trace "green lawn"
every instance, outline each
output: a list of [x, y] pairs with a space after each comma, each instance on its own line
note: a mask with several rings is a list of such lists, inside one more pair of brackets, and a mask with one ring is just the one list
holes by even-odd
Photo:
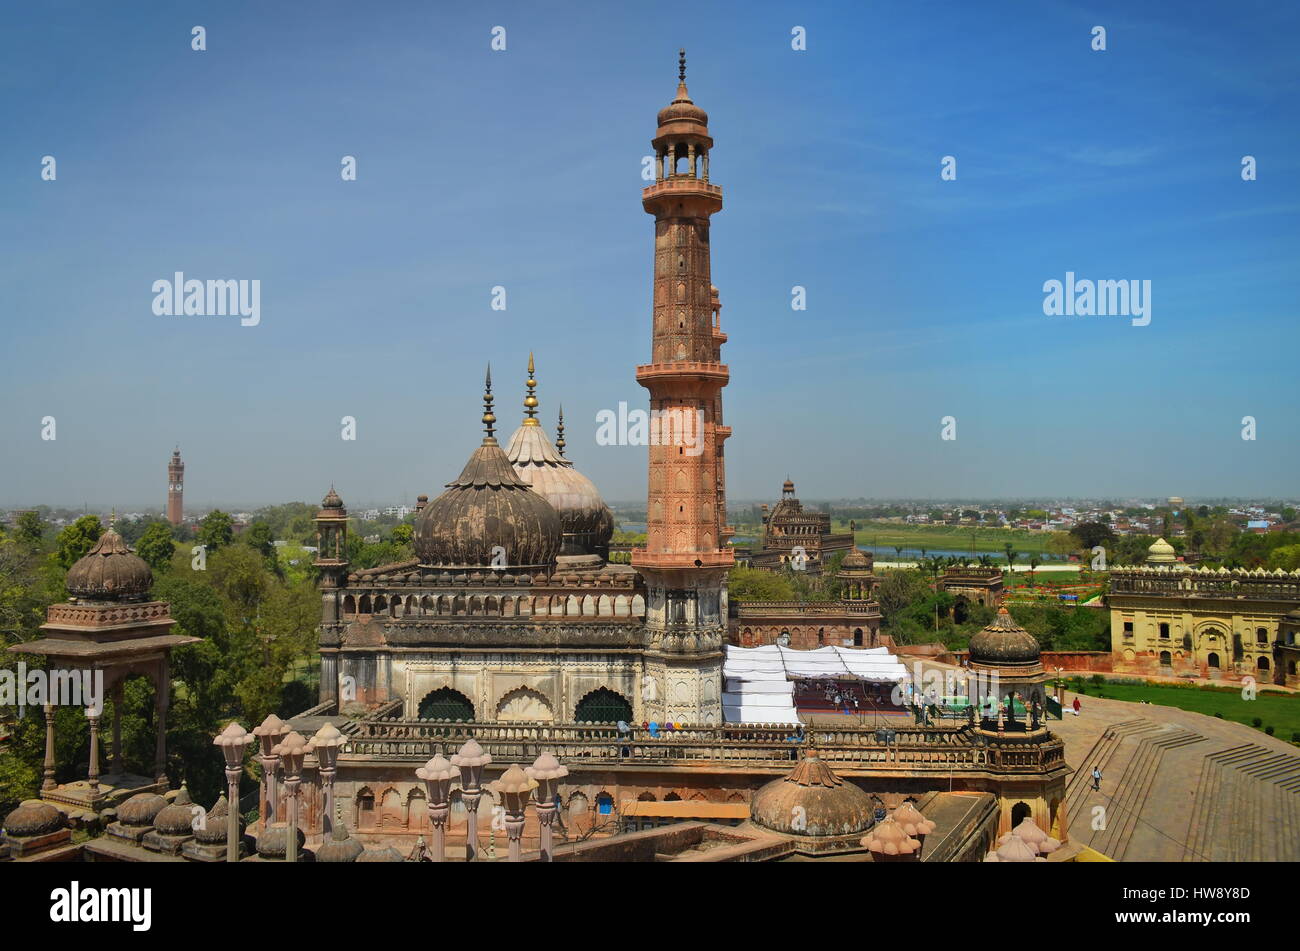
[[1085, 683], [1083, 694], [1132, 702], [1147, 700], [1154, 704], [1166, 705], [1211, 716], [1221, 712], [1223, 718], [1252, 726], [1255, 717], [1262, 719], [1262, 727], [1273, 725], [1275, 738], [1290, 741], [1294, 732], [1300, 732], [1300, 695], [1268, 692], [1259, 692], [1254, 700], [1242, 699], [1240, 688], [1198, 688], [1145, 684], [1138, 685], [1107, 683], [1101, 686]]
[[[962, 551], [974, 551], [996, 556], [1005, 562], [1004, 547], [1006, 542], [1012, 542], [1013, 550], [1019, 553], [1017, 564], [1026, 564], [1025, 556], [1031, 553], [1044, 553], [1051, 533], [999, 528], [974, 528], [958, 526], [911, 525], [892, 523], [866, 521], [857, 523], [856, 542], [861, 545], [900, 546], [910, 548], [944, 549]], [[836, 519], [832, 529], [837, 532], [847, 532], [848, 522]]]

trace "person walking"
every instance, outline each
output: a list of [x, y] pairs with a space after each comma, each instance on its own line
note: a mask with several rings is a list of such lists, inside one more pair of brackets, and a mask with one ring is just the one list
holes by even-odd
[[1080, 715], [1081, 707], [1081, 703], [1080, 699], [1076, 696], [1073, 701], [1072, 708], [1076, 717]]
[[1100, 782], [1102, 778], [1102, 774], [1098, 766], [1094, 765], [1091, 773], [1094, 791], [1099, 791], [1100, 787]]

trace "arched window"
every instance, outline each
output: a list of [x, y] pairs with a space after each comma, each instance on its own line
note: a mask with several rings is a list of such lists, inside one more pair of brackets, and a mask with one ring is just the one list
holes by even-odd
[[596, 801], [597, 803], [597, 813], [600, 815], [611, 815], [613, 812], [613, 798], [608, 792], [602, 792], [597, 795]]
[[1218, 669], [1220, 666], [1220, 659], [1218, 654], [1213, 652], [1208, 655], [1207, 660], [1208, 667], [1212, 669]]
[[855, 647], [862, 647], [864, 644], [863, 632], [861, 628], [855, 628], [854, 632], [853, 643]]
[[1257, 659], [1257, 669], [1261, 671], [1266, 671], [1270, 670], [1271, 665], [1268, 657], [1262, 656]]
[[444, 687], [429, 693], [420, 703], [418, 709], [418, 719], [425, 719], [463, 721], [471, 721], [475, 718], [473, 704], [465, 695], [453, 689]]
[[357, 817], [356, 822], [358, 830], [363, 829], [372, 829], [374, 825], [374, 816], [375, 798], [373, 792], [368, 788], [363, 788], [358, 794], [356, 798]]
[[1256, 640], [1257, 644], [1264, 645], [1268, 644], [1268, 636], [1266, 628], [1260, 627], [1256, 631]]
[[1161, 651], [1159, 657], [1160, 666], [1167, 667], [1171, 666], [1172, 660], [1170, 651]]
[[614, 723], [620, 721], [630, 721], [632, 717], [632, 708], [630, 703], [621, 695], [607, 688], [603, 687], [589, 693], [580, 700], [576, 707], [574, 717], [575, 722]]
[[1032, 810], [1029, 804], [1022, 802], [1018, 802], [1013, 808], [1011, 814], [1011, 829], [1016, 828], [1025, 818], [1029, 818]]

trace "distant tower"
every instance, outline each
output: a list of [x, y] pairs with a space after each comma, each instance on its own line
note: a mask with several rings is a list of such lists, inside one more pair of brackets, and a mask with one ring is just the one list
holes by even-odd
[[727, 573], [734, 563], [733, 551], [725, 545], [725, 483], [721, 448], [727, 432], [721, 425], [721, 391], [728, 381], [728, 368], [720, 362], [721, 335], [711, 281], [709, 232], [711, 215], [722, 209], [722, 188], [709, 182], [709, 154], [713, 144], [707, 128], [707, 114], [693, 103], [686, 88], [684, 50], [679, 63], [679, 83], [674, 100], [660, 112], [653, 144], [657, 158], [655, 182], [641, 192], [644, 210], [655, 217], [652, 350], [651, 363], [637, 367], [637, 381], [648, 389], [654, 422], [649, 455], [647, 547], [633, 551], [632, 564], [646, 581], [648, 653], [643, 696], [648, 716], [697, 723], [721, 723], [721, 653], [727, 622]]
[[173, 452], [168, 468], [167, 518], [172, 525], [180, 525], [183, 520], [183, 487], [184, 465], [178, 447]]

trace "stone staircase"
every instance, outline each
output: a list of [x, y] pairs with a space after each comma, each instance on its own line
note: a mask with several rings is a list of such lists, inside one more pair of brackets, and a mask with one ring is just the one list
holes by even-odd
[[[1172, 847], [1181, 843], [1178, 813], [1191, 807], [1185, 795], [1180, 799], [1172, 789], [1184, 772], [1179, 766], [1166, 767], [1166, 757], [1207, 740], [1203, 735], [1171, 724], [1138, 719], [1116, 723], [1107, 728], [1077, 770], [1067, 790], [1067, 816], [1071, 817], [1071, 839], [1118, 861], [1126, 859], [1134, 842], [1140, 843], [1132, 858], [1142, 860], [1168, 856]], [[1092, 767], [1099, 766], [1103, 775], [1101, 793], [1091, 790]], [[1105, 808], [1104, 823], [1094, 830], [1092, 809], [1097, 806]]]
[[1266, 748], [1250, 742], [1209, 753], [1203, 760], [1196, 791], [1196, 808], [1188, 826], [1183, 861], [1223, 861], [1300, 862], [1300, 756]]

